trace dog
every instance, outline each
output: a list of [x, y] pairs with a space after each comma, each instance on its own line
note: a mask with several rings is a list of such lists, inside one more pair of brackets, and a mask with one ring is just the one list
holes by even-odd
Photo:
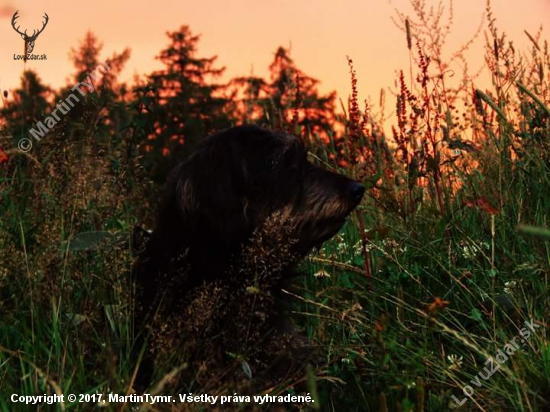
[[288, 299], [281, 291], [288, 282], [300, 273], [295, 269], [302, 258], [336, 234], [362, 199], [365, 189], [362, 184], [340, 174], [326, 170], [308, 161], [306, 148], [301, 138], [288, 133], [267, 130], [251, 124], [231, 128], [205, 138], [195, 153], [177, 165], [168, 177], [154, 228], [138, 256], [133, 271], [136, 287], [135, 324], [141, 338], [136, 341], [138, 351], [148, 342], [137, 378], [145, 388], [151, 380], [153, 367], [161, 367], [163, 355], [166, 366], [173, 365], [175, 353], [184, 364], [196, 366], [193, 373], [201, 372], [203, 389], [214, 381], [221, 385], [220, 376], [232, 376], [265, 384], [276, 384], [302, 368], [310, 351], [307, 342], [288, 321]]

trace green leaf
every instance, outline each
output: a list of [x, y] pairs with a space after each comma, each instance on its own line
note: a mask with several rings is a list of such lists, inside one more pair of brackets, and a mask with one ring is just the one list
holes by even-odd
[[357, 266], [358, 267], [363, 267], [365, 262], [364, 256], [360, 255], [355, 255], [352, 261], [353, 265]]
[[550, 230], [546, 228], [527, 225], [519, 225], [518, 228], [518, 232], [539, 237], [548, 238], [550, 238]]
[[483, 321], [482, 320], [482, 315], [480, 311], [476, 308], [475, 308], [471, 310], [470, 315], [471, 318], [479, 322]]
[[82, 232], [76, 235], [64, 245], [66, 247], [68, 243], [68, 251], [96, 250], [101, 244], [108, 240], [112, 240], [116, 237], [114, 235], [108, 232], [102, 231], [95, 232]]

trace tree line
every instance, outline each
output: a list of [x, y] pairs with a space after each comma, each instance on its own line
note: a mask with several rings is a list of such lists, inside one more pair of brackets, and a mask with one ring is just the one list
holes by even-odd
[[[59, 102], [67, 98], [76, 84], [86, 79], [93, 82], [94, 93], [87, 94], [83, 102], [66, 113], [52, 139], [78, 139], [83, 128], [93, 126], [95, 139], [104, 142], [103, 146], [137, 159], [153, 180], [161, 183], [174, 163], [192, 152], [203, 137], [218, 130], [244, 123], [253, 123], [277, 129], [282, 129], [325, 142], [333, 135], [339, 119], [335, 112], [336, 92], [321, 95], [318, 89], [319, 81], [308, 75], [297, 67], [288, 48], [278, 47], [269, 68], [269, 78], [253, 76], [236, 77], [225, 82], [220, 81], [226, 67], [219, 66], [216, 56], [202, 57], [198, 50], [200, 36], [193, 33], [188, 26], [182, 26], [177, 31], [167, 32], [168, 44], [156, 57], [162, 62], [162, 69], [134, 78], [131, 84], [120, 81], [120, 75], [130, 57], [130, 48], [101, 59], [102, 43], [92, 32], [88, 32], [78, 46], [69, 52], [74, 70], [64, 86], [56, 90], [45, 84], [35, 70], [26, 70], [22, 73], [20, 86], [8, 95], [5, 91], [0, 109], [0, 127], [5, 135], [11, 136], [11, 142], [0, 141], [0, 150], [7, 153], [8, 146], [15, 147], [21, 138], [30, 138], [29, 131], [36, 123], [49, 115]], [[108, 61], [110, 69], [103, 77], [90, 80], [88, 76], [102, 61]], [[96, 118], [91, 123], [86, 119], [91, 116]], [[10, 161], [10, 156], [3, 156], [3, 161]]]

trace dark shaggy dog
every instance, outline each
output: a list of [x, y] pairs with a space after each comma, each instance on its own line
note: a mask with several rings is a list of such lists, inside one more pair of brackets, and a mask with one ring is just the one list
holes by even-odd
[[173, 366], [176, 353], [186, 362], [195, 367], [192, 377], [203, 376], [202, 387], [212, 385], [213, 376], [228, 381], [240, 373], [251, 381], [259, 382], [261, 376], [270, 376], [269, 384], [280, 382], [295, 369], [303, 366], [305, 358], [295, 354], [308, 345], [287, 323], [281, 289], [284, 282], [295, 275], [294, 268], [299, 259], [337, 233], [350, 213], [360, 202], [364, 193], [363, 185], [342, 175], [325, 170], [308, 162], [306, 150], [300, 138], [286, 133], [269, 131], [253, 126], [239, 126], [208, 137], [194, 154], [175, 168], [169, 177], [155, 228], [138, 258], [134, 270], [137, 286], [136, 325], [141, 332], [138, 349], [147, 334], [149, 343], [138, 378], [143, 382], [149, 381], [153, 361], [162, 365], [162, 354]]

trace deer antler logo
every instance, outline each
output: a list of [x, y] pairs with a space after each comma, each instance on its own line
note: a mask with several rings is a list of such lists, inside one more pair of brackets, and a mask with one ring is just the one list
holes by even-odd
[[49, 20], [49, 18], [47, 14], [44, 15], [45, 20], [43, 26], [40, 30], [33, 30], [33, 34], [29, 36], [26, 29], [23, 33], [19, 29], [20, 26], [16, 27], [16, 20], [19, 16], [18, 15], [18, 11], [16, 11], [12, 19], [12, 25], [15, 31], [20, 34], [22, 38], [25, 42], [25, 55], [32, 53], [34, 47], [35, 41], [40, 33], [44, 30]]

